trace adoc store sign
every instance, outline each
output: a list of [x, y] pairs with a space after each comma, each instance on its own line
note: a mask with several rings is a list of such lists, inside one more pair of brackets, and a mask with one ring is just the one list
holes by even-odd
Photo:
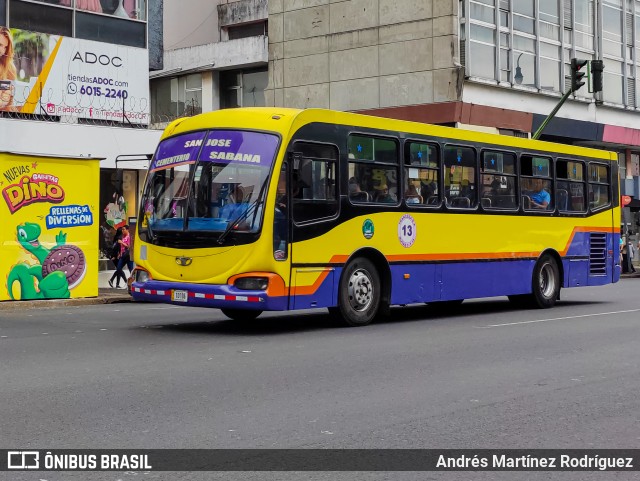
[[144, 49], [32, 32], [11, 28], [13, 48], [13, 62], [16, 74], [14, 79], [0, 79], [0, 110], [37, 114], [45, 114], [122, 122], [125, 116], [132, 123], [149, 124], [148, 50]]

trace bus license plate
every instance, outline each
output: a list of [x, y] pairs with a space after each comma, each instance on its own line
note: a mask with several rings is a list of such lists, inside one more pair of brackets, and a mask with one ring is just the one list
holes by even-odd
[[187, 302], [188, 300], [188, 291], [182, 290], [172, 290], [172, 301], [179, 302]]

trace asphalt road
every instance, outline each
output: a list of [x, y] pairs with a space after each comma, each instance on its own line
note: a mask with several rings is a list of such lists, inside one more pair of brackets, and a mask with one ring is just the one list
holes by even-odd
[[[392, 309], [392, 320], [363, 328], [340, 328], [322, 310], [285, 314], [264, 314], [255, 325], [241, 325], [227, 320], [219, 311], [158, 305], [126, 304], [0, 312], [0, 448], [75, 449], [186, 448], [640, 448], [640, 277], [606, 287], [563, 290], [561, 303], [552, 310], [515, 310], [505, 298], [468, 301], [450, 313], [440, 313], [428, 305]], [[0, 473], [0, 479], [23, 480], [124, 479], [604, 479], [600, 473], [152, 473], [64, 473], [18, 474]], [[606, 473], [606, 479], [635, 479], [631, 473]]]

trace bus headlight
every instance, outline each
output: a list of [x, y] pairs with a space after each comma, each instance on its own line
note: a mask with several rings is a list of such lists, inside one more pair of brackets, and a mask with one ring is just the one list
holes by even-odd
[[234, 287], [243, 290], [258, 290], [265, 291], [268, 287], [268, 279], [264, 277], [245, 277], [239, 278], [234, 282]]
[[150, 276], [148, 272], [142, 269], [136, 269], [135, 274], [135, 281], [139, 283], [144, 283], [150, 280]]

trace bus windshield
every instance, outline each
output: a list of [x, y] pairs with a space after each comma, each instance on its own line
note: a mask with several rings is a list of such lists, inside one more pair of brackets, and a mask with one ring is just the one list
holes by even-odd
[[151, 163], [141, 205], [141, 227], [154, 236], [166, 231], [197, 232], [225, 232], [231, 224], [235, 233], [255, 233], [260, 230], [263, 210], [261, 206], [266, 194], [266, 186], [279, 141], [276, 135], [246, 131], [224, 130], [213, 130], [188, 133], [167, 139], [161, 142]]

